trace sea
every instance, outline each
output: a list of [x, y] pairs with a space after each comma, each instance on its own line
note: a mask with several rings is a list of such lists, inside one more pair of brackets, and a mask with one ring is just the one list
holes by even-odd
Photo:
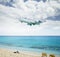
[[41, 52], [45, 52], [51, 54], [49, 53], [55, 54], [59, 54], [60, 56], [60, 36], [0, 36], [0, 48], [7, 48], [14, 49], [27, 51], [31, 51], [40, 53]]

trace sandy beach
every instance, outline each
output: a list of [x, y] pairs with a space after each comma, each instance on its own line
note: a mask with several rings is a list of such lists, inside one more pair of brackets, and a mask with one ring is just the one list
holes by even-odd
[[41, 57], [39, 55], [32, 53], [34, 52], [30, 53], [22, 51], [20, 52], [19, 50], [19, 53], [14, 53], [15, 51], [8, 49], [4, 49], [0, 48], [0, 57]]
[[[14, 51], [9, 49], [0, 48], [0, 57], [41, 57], [41, 54], [43, 53], [38, 54], [40, 53], [33, 52], [21, 51], [18, 52], [20, 53], [15, 53], [14, 54], [15, 50]], [[55, 55], [55, 57], [60, 57], [60, 55]], [[49, 57], [49, 54], [47, 54], [47, 57]]]

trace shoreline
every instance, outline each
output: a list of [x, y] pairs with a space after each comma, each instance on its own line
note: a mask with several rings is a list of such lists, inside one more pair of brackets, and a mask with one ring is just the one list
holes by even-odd
[[12, 57], [40, 57], [40, 54], [39, 54], [35, 52], [23, 51], [18, 50], [19, 52], [20, 53], [13, 53], [17, 51], [17, 50], [7, 49], [3, 48], [0, 48], [0, 57], [9, 57], [7, 56]]
[[31, 52], [39, 54], [44, 52], [45, 53], [51, 54], [52, 51], [52, 54], [60, 55], [59, 51], [48, 50], [40, 49], [28, 48], [20, 47], [8, 46], [4, 45], [0, 45], [0, 49], [9, 49], [7, 50], [17, 51], [17, 50], [21, 52], [22, 51], [27, 52]]
[[[34, 52], [30, 51], [32, 52], [28, 51], [25, 51], [15, 50], [4, 48], [0, 48], [0, 57], [41, 57], [42, 56], [42, 52], [40, 53]], [[60, 55], [53, 54], [57, 57], [60, 57]], [[46, 53], [47, 55], [47, 57], [49, 57], [50, 54]], [[13, 53], [17, 51], [18, 51], [20, 53]], [[52, 53], [51, 52], [51, 54], [52, 54]]]

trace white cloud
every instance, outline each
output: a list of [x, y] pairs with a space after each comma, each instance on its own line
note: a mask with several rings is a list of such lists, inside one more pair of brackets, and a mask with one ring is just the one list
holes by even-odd
[[0, 27], [0, 35], [28, 35], [26, 36], [31, 35], [35, 35], [33, 36], [40, 35], [60, 35], [60, 29], [53, 29], [60, 26], [60, 22], [53, 21], [49, 21], [48, 23], [48, 21], [44, 23], [43, 23], [40, 25], [31, 26], [25, 24], [27, 23], [20, 23], [19, 21], [11, 19], [8, 21], [6, 17], [6, 20], [3, 22], [4, 21], [0, 21], [3, 23], [0, 23], [1, 24]]
[[[0, 9], [0, 11], [3, 11], [6, 15], [9, 15], [10, 17], [12, 17], [12, 18], [19, 18], [21, 20], [21, 17], [24, 21], [27, 21], [27, 22], [35, 22], [35, 21], [39, 21], [40, 19], [42, 21], [46, 20], [46, 18], [51, 17], [51, 16], [55, 16], [60, 14], [60, 12], [58, 12], [58, 9], [60, 9], [60, 6], [59, 5], [60, 5], [60, 3], [57, 2], [57, 1], [52, 1], [50, 0], [49, 2], [46, 2], [45, 3], [43, 1], [40, 1], [41, 2], [33, 1], [33, 0], [28, 0], [27, 2], [25, 2], [23, 0], [16, 0], [16, 1], [14, 1], [15, 3], [12, 3], [13, 6], [16, 8], [12, 8], [12, 7], [3, 7], [3, 6], [0, 6], [1, 9]], [[6, 12], [5, 10], [7, 10]], [[25, 19], [26, 18], [26, 20]], [[2, 0], [3, 1], [3, 0]], [[7, 1], [7, 0], [6, 1]], [[9, 0], [10, 1], [10, 0]], [[6, 3], [6, 2], [5, 3]], [[5, 12], [4, 11], [5, 11]]]
[[58, 26], [54, 27], [53, 29], [58, 30], [60, 29], [60, 27], [56, 27]]
[[[53, 1], [52, 3], [52, 1], [44, 3], [42, 1], [38, 3], [39, 2], [34, 1], [30, 1], [30, 0], [25, 3], [21, 0], [18, 0], [17, 3], [11, 5], [15, 6], [15, 8], [6, 6], [0, 4], [0, 35], [60, 35], [60, 21], [57, 21], [47, 20], [47, 18], [53, 16], [60, 15], [60, 12], [58, 12], [58, 9], [60, 9], [60, 5], [59, 7], [60, 4], [56, 2]], [[27, 25], [26, 23], [22, 23], [20, 22], [21, 20], [29, 22], [33, 22], [41, 20], [42, 21], [43, 23], [39, 25], [31, 26]], [[43, 22], [44, 20], [45, 21], [46, 19], [46, 22]]]

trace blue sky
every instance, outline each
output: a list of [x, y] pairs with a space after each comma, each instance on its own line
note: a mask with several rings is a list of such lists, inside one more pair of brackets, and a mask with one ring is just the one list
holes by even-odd
[[[0, 35], [28, 35], [26, 36], [31, 35], [35, 35], [33, 36], [40, 35], [60, 35], [60, 3], [59, 2], [60, 0], [56, 0], [54, 1], [50, 0], [49, 2], [45, 2], [37, 0], [40, 2], [38, 2], [33, 0], [29, 0], [25, 2], [22, 0], [15, 0], [13, 4], [11, 1], [12, 0], [8, 0], [8, 4], [7, 5], [7, 0], [5, 1], [1, 0], [0, 3]], [[43, 22], [39, 25], [33, 25], [31, 26], [26, 24], [32, 22], [33, 22], [33, 23], [38, 21], [39, 21]], [[22, 21], [23, 21], [23, 23], [19, 22]], [[14, 7], [11, 7], [12, 6]]]

